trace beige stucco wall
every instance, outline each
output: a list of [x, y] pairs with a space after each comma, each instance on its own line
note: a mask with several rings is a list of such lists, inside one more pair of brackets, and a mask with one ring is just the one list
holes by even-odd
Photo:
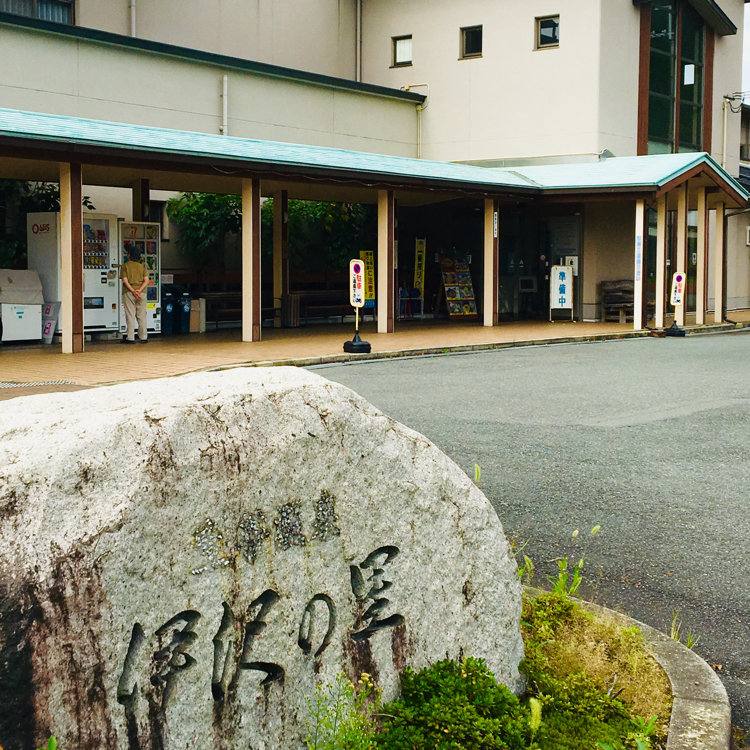
[[[716, 36], [714, 67], [712, 142], [711, 155], [722, 164], [723, 148], [723, 122], [722, 105], [723, 95], [742, 91], [742, 76], [744, 0], [721, 0], [720, 5], [738, 29], [737, 34], [723, 37]], [[729, 112], [727, 119], [727, 152], [726, 169], [731, 174], [736, 177], [739, 172], [739, 155], [740, 147], [741, 115]]]
[[[475, 0], [471, 3], [456, 3], [449, 0], [411, 0], [407, 3], [394, 3], [390, 0], [369, 0], [363, 6], [363, 80], [396, 87], [418, 83], [430, 84], [414, 90], [430, 95], [423, 119], [423, 152], [427, 158], [468, 161], [480, 160], [512, 162], [524, 158], [552, 159], [559, 156], [590, 156], [606, 149], [618, 156], [636, 155], [637, 145], [640, 9], [624, 0]], [[716, 37], [713, 118], [713, 156], [721, 161], [723, 122], [721, 112], [722, 94], [741, 89], [743, 0], [722, 0], [721, 6], [739, 29], [735, 36]], [[551, 14], [560, 15], [560, 47], [534, 51], [535, 17]], [[458, 60], [460, 27], [483, 25], [483, 56], [476, 59]], [[413, 36], [413, 65], [391, 68], [391, 37], [409, 34]], [[730, 115], [727, 132], [727, 170], [736, 175], [739, 144], [739, 115]]]
[[634, 270], [635, 217], [634, 201], [603, 201], [584, 204], [583, 237], [583, 260], [584, 268], [583, 291], [583, 317], [587, 320], [599, 319], [601, 315], [599, 288], [599, 283], [604, 280], [633, 279]]
[[[598, 114], [599, 0], [476, 0], [470, 4], [441, 0], [411, 0], [407, 3], [394, 3], [390, 0], [367, 0], [363, 13], [363, 80], [395, 87], [417, 83], [429, 83], [429, 97], [423, 120], [424, 157], [449, 160], [470, 160], [594, 153], [598, 146]], [[560, 13], [560, 48], [534, 51], [535, 17]], [[483, 57], [459, 61], [460, 27], [483, 25]], [[413, 36], [413, 66], [391, 68], [391, 37], [408, 34]], [[413, 90], [427, 94], [425, 86]]]
[[[340, 77], [355, 78], [355, 48], [356, 6], [354, 0], [219, 0], [136, 0], [136, 37]], [[76, 20], [78, 25], [130, 36], [131, 20], [128, 0], [78, 0]]]
[[414, 104], [384, 97], [260, 75], [208, 64], [7, 26], [0, 26], [0, 44], [6, 62], [0, 82], [0, 99], [3, 107], [214, 133], [219, 133], [222, 113], [222, 75], [228, 75], [229, 97], [229, 135], [284, 141], [409, 156], [416, 155], [416, 117]]
[[640, 9], [631, 2], [610, 2], [603, 0], [601, 4], [601, 18], [599, 44], [599, 90], [598, 113], [599, 120], [598, 137], [598, 151], [607, 149], [617, 156], [632, 156], [637, 154], [638, 91], [639, 69]]
[[727, 246], [728, 250], [727, 261], [727, 309], [730, 310], [750, 308], [750, 248], [747, 244], [747, 230], [750, 225], [750, 214], [746, 213], [729, 217], [727, 221]]

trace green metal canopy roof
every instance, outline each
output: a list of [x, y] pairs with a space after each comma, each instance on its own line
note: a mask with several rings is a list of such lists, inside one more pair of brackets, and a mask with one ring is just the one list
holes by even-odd
[[706, 153], [688, 153], [633, 157], [614, 157], [592, 162], [523, 167], [491, 168], [307, 145], [250, 139], [64, 116], [0, 109], [0, 145], [4, 139], [28, 141], [36, 145], [67, 144], [74, 151], [83, 149], [79, 157], [85, 162], [87, 149], [98, 148], [108, 151], [184, 157], [186, 163], [198, 159], [229, 163], [250, 169], [286, 168], [289, 174], [339, 177], [343, 175], [359, 180], [386, 180], [412, 186], [441, 186], [497, 193], [539, 194], [558, 191], [654, 191], [698, 168], [711, 173], [717, 182], [747, 202], [750, 194]]
[[346, 172], [354, 176], [369, 176], [385, 178], [411, 178], [424, 183], [438, 181], [491, 189], [513, 188], [522, 191], [534, 189], [526, 180], [516, 174], [466, 165], [299, 144], [259, 140], [114, 122], [109, 122], [66, 116], [0, 109], [0, 137], [5, 136], [39, 141], [132, 150], [144, 152], [237, 161], [249, 167], [275, 165], [311, 170]]
[[688, 152], [686, 153], [606, 158], [593, 162], [504, 168], [500, 171], [512, 171], [545, 190], [565, 190], [642, 188], [648, 190], [656, 190], [698, 167], [703, 167], [741, 195], [746, 200], [750, 200], [750, 194], [708, 154], [703, 152]]

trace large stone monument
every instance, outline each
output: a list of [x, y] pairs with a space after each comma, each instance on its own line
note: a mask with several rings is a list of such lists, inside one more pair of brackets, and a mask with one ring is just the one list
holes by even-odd
[[443, 658], [470, 655], [484, 658], [498, 679], [514, 690], [520, 689], [520, 586], [514, 561], [493, 508], [465, 474], [427, 439], [382, 414], [351, 391], [300, 369], [245, 369], [11, 400], [0, 404], [0, 744], [7, 750], [35, 748], [55, 733], [64, 750], [234, 748], [281, 750], [300, 747], [308, 716], [306, 698], [343, 670], [353, 681], [367, 671], [390, 699], [398, 693], [398, 675], [407, 665], [418, 669]]

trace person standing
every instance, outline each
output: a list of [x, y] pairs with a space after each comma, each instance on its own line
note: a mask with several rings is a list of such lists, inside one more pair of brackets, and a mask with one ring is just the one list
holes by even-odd
[[147, 312], [146, 291], [149, 281], [147, 269], [140, 261], [140, 251], [132, 245], [128, 250], [129, 260], [121, 265], [120, 276], [123, 283], [123, 305], [127, 327], [126, 337], [122, 339], [120, 343], [131, 344], [135, 343], [135, 323], [137, 319], [139, 339], [140, 343], [147, 343]]

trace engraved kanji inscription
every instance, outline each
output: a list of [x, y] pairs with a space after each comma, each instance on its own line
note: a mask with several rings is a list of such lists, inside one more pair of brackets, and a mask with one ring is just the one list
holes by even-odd
[[196, 639], [198, 635], [192, 630], [201, 616], [199, 612], [192, 610], [186, 610], [171, 618], [155, 632], [160, 644], [169, 637], [168, 643], [157, 650], [153, 655], [153, 670], [150, 680], [155, 687], [163, 686], [162, 708], [166, 706], [173, 690], [176, 678], [180, 672], [188, 669], [195, 664], [195, 659], [186, 652], [189, 647]]
[[319, 618], [324, 622], [326, 630], [319, 647], [314, 653], [314, 657], [318, 657], [325, 651], [331, 640], [336, 622], [335, 608], [332, 600], [327, 594], [317, 594], [310, 601], [305, 608], [299, 628], [298, 644], [304, 653], [308, 654], [312, 652], [314, 634], [318, 631], [316, 624]]
[[351, 638], [356, 641], [367, 640], [374, 632], [401, 624], [404, 620], [403, 616], [399, 614], [384, 615], [390, 604], [390, 600], [381, 595], [393, 586], [393, 582], [385, 577], [386, 573], [385, 569], [399, 553], [399, 549], [391, 544], [376, 549], [358, 566], [350, 566], [351, 584], [352, 590], [357, 599], [364, 603], [371, 602], [361, 618], [362, 623], [368, 623], [361, 629], [351, 634]]

